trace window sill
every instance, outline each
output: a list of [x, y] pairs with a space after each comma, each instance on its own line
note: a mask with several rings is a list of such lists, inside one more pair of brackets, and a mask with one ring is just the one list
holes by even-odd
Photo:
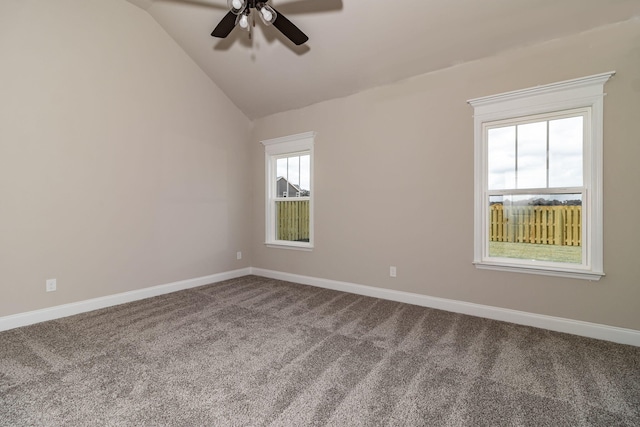
[[543, 268], [529, 267], [483, 262], [476, 262], [478, 261], [472, 263], [479, 269], [493, 270], [532, 274], [569, 278], [580, 279], [594, 281], [598, 281], [605, 275], [604, 272], [597, 272], [574, 269], [557, 269]]
[[296, 250], [303, 251], [312, 251], [314, 247], [310, 243], [284, 242], [279, 241], [277, 242], [265, 242], [266, 246], [271, 248], [282, 249]]

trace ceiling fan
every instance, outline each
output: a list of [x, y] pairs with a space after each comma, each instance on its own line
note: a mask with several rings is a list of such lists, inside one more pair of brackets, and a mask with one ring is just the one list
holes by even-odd
[[211, 34], [212, 37], [226, 38], [237, 24], [242, 29], [250, 32], [253, 21], [252, 10], [255, 10], [257, 14], [265, 25], [273, 25], [285, 36], [295, 44], [300, 45], [308, 41], [308, 37], [297, 27], [283, 15], [267, 4], [268, 0], [227, 0], [228, 6], [230, 10], [221, 20]]

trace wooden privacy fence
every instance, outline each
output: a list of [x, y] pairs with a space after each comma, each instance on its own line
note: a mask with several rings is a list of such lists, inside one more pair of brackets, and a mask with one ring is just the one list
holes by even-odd
[[276, 202], [277, 217], [277, 239], [289, 241], [309, 241], [309, 200], [294, 200], [290, 201], [280, 201]]
[[503, 242], [531, 243], [568, 246], [581, 246], [581, 206], [509, 206], [505, 207], [501, 204], [490, 205], [490, 241]]

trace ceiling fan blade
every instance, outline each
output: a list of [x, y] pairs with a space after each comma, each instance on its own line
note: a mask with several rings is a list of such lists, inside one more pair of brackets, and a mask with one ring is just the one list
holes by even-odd
[[224, 38], [228, 36], [235, 26], [236, 19], [236, 15], [229, 11], [222, 19], [218, 24], [211, 34], [211, 36], [220, 38]]
[[279, 2], [279, 8], [284, 11], [287, 15], [300, 14], [317, 13], [338, 11], [343, 9], [342, 0], [324, 0], [320, 1], [302, 0], [293, 0], [281, 5]]
[[308, 41], [308, 36], [305, 34], [282, 14], [276, 10], [277, 16], [273, 24], [280, 32], [292, 41], [295, 45], [300, 45]]

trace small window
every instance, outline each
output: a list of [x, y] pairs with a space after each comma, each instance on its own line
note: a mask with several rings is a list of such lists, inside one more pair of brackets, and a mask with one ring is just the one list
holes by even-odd
[[307, 133], [269, 140], [261, 142], [265, 146], [266, 196], [266, 244], [270, 246], [309, 250], [313, 249], [313, 147], [315, 132]]
[[598, 280], [603, 275], [602, 242], [602, 101], [604, 84], [614, 73], [599, 75], [468, 101], [474, 108], [475, 134], [475, 218], [474, 263], [478, 268], [493, 269]]

